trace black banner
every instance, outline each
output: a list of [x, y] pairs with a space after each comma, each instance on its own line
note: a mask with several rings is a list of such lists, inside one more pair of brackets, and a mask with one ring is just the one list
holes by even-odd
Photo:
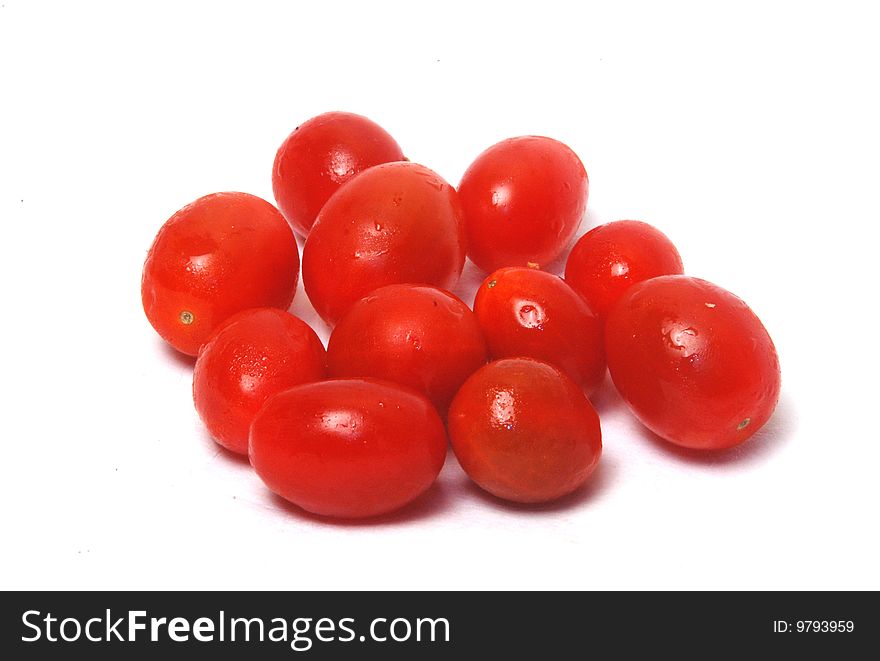
[[875, 593], [637, 593], [520, 593], [369, 593], [365, 592], [277, 593], [135, 593], [4, 593], [2, 599], [2, 650], [6, 659], [47, 659], [81, 655], [91, 659], [115, 659], [144, 654], [170, 659], [214, 653], [227, 646], [250, 657], [332, 659], [380, 655], [384, 659], [433, 659], [489, 651], [495, 659], [595, 654], [598, 647], [626, 657], [651, 652], [709, 658], [720, 653], [825, 653], [839, 657], [856, 651], [871, 656], [877, 639], [878, 611]]

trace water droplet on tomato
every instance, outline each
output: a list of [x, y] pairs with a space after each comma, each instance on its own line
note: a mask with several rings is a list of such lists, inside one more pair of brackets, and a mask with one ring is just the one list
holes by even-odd
[[521, 326], [525, 328], [534, 328], [541, 329], [546, 320], [546, 315], [543, 309], [538, 304], [527, 303], [519, 306], [517, 314]]

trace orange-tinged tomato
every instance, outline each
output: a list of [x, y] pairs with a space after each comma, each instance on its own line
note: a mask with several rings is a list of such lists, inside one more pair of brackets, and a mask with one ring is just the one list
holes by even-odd
[[456, 456], [465, 472], [482, 488], [500, 498], [523, 503], [547, 502], [571, 493], [583, 484], [598, 465], [602, 447], [599, 417], [577, 383], [556, 367], [528, 358], [513, 358], [492, 362], [480, 369], [467, 380], [451, 403], [448, 420], [449, 434]]

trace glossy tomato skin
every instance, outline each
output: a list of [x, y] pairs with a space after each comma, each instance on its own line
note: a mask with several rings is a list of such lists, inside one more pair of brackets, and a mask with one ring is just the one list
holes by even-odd
[[721, 449], [735, 446], [751, 437], [768, 420], [776, 405], [780, 390], [780, 369], [777, 353], [771, 338], [758, 318], [742, 300], [718, 286], [697, 278], [675, 275], [655, 278], [635, 285], [626, 292], [607, 318], [606, 345], [609, 368], [615, 385], [638, 419], [656, 434], [677, 445], [699, 449]]
[[598, 416], [578, 385], [562, 371], [546, 363], [526, 358], [514, 358], [492, 362], [480, 369], [467, 380], [454, 399], [449, 411], [448, 426], [453, 449], [463, 469], [480, 487], [500, 498], [523, 503], [548, 502], [572, 492], [582, 485], [597, 466], [601, 453], [601, 434]]
[[535, 136], [523, 136], [505, 140], [487, 149], [469, 166], [460, 183], [459, 190], [464, 213], [469, 255], [477, 266], [488, 272], [507, 266], [545, 266], [559, 255], [574, 237], [585, 212], [588, 196], [588, 175], [578, 156], [566, 145], [550, 138]]
[[249, 458], [258, 475], [273, 492], [312, 513], [329, 517], [356, 518], [373, 516], [396, 510], [419, 496], [434, 482], [445, 461], [447, 442], [443, 424], [430, 402], [417, 392], [381, 381], [362, 379], [340, 379], [298, 386], [271, 397], [257, 415], [251, 427]]
[[604, 319], [626, 290], [634, 284], [657, 276], [683, 274], [683, 264], [677, 249], [667, 236], [654, 227], [644, 222], [632, 220], [622, 220], [608, 223], [594, 228], [581, 237], [573, 248], [566, 262], [565, 280], [583, 295], [597, 314]]
[[235, 314], [219, 327], [200, 351], [194, 368], [193, 387], [194, 404], [203, 422], [219, 444], [236, 453], [247, 454], [249, 429], [254, 416], [268, 397], [293, 386], [322, 379], [326, 376], [326, 352], [316, 333], [301, 319], [278, 308], [258, 308]]
[[423, 392], [430, 398], [441, 414], [445, 414], [451, 400], [463, 382], [488, 359], [486, 343], [475, 315], [462, 301], [447, 291], [428, 285], [399, 284], [380, 288], [351, 306], [331, 334], [328, 346], [328, 357], [331, 376], [343, 377], [365, 376], [397, 382]]
[[602, 322], [593, 313], [585, 300], [559, 277], [542, 271], [521, 267], [507, 267], [495, 271], [482, 284], [475, 295], [474, 310], [488, 342], [492, 359], [522, 356], [534, 358], [555, 365], [564, 371], [585, 389], [591, 391], [598, 387], [605, 375], [606, 365]]
[[277, 152], [274, 163], [272, 181], [275, 198], [281, 211], [294, 230], [304, 236], [308, 234], [320, 210], [333, 193], [344, 183], [365, 169], [382, 163], [406, 160], [395, 139], [375, 122], [357, 114], [342, 112], [327, 112], [310, 119], [295, 129], [283, 143]]
[[232, 315], [242, 310], [255, 307], [288, 308], [294, 296], [299, 275], [299, 256], [294, 235], [276, 208], [265, 200], [245, 193], [227, 192], [202, 197], [174, 214], [159, 231], [145, 261], [141, 289], [143, 306], [148, 319], [156, 331], [177, 350], [194, 356], [216, 327]]
[[323, 208], [307, 239], [303, 252], [303, 272], [304, 286], [315, 309], [328, 324], [334, 325], [351, 304], [381, 286], [398, 283], [425, 283], [448, 289], [456, 283], [464, 265], [465, 251], [460, 205], [456, 191], [438, 175], [424, 166], [407, 161], [376, 166], [365, 171], [338, 190]]

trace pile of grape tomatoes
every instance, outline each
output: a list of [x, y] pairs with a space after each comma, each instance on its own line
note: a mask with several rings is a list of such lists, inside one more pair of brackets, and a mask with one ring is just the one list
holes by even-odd
[[[443, 467], [449, 444], [464, 471], [481, 488], [499, 498], [520, 503], [544, 503], [577, 491], [597, 468], [602, 452], [600, 420], [589, 399], [608, 372], [624, 401], [645, 427], [672, 444], [712, 452], [741, 444], [755, 434], [773, 413], [781, 389], [776, 347], [759, 319], [739, 297], [707, 281], [684, 275], [679, 251], [661, 231], [641, 221], [623, 220], [592, 228], [569, 251], [562, 278], [543, 269], [563, 255], [577, 234], [588, 202], [589, 180], [582, 161], [567, 145], [543, 136], [514, 137], [489, 147], [469, 165], [457, 189], [428, 167], [408, 161], [394, 138], [376, 123], [354, 113], [330, 112], [308, 120], [289, 135], [277, 152], [271, 179], [277, 206], [247, 193], [227, 192], [204, 196], [175, 213], [161, 228], [145, 260], [141, 297], [147, 318], [162, 338], [179, 351], [196, 357], [192, 387], [196, 411], [218, 444], [246, 456], [268, 489], [311, 513], [335, 518], [371, 517], [401, 508], [429, 489]], [[326, 349], [312, 327], [289, 312], [301, 272], [309, 302], [332, 330]], [[486, 274], [471, 308], [452, 293], [467, 258]], [[303, 239], [302, 265], [295, 233]]]

